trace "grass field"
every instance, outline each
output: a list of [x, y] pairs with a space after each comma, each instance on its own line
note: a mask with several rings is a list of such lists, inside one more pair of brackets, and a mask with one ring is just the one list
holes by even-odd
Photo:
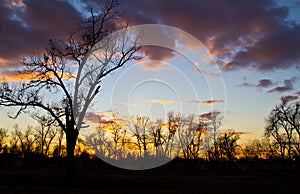
[[0, 193], [129, 193], [221, 193], [300, 193], [299, 186], [300, 174], [293, 172], [282, 172], [278, 173], [262, 172], [215, 172], [175, 170], [158, 170], [136, 171], [131, 171], [115, 169], [77, 169], [76, 174], [76, 178], [72, 181], [66, 181], [64, 177], [64, 168], [36, 168], [32, 169], [12, 168], [1, 168], [0, 175]]

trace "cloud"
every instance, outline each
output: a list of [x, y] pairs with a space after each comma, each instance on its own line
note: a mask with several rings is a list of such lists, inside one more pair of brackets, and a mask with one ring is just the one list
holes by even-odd
[[260, 82], [254, 87], [259, 88], [267, 88], [273, 85], [273, 84], [272, 80], [268, 79], [262, 79], [258, 81]]
[[201, 101], [199, 100], [192, 100], [187, 102], [191, 103], [201, 103]]
[[205, 105], [209, 105], [214, 104], [222, 103], [225, 101], [223, 100], [208, 100], [200, 102]]
[[[296, 67], [300, 59], [300, 25], [290, 19], [288, 7], [278, 5], [275, 0], [231, 1], [218, 0], [212, 1], [189, 1], [175, 0], [171, 2], [167, 0], [153, 1], [127, 0], [120, 5], [126, 19], [130, 25], [141, 24], [163, 24], [177, 27], [191, 34], [203, 43], [209, 50], [219, 65], [226, 70], [232, 70], [243, 68], [267, 71]], [[1, 26], [0, 39], [0, 66], [18, 66], [18, 58], [41, 51], [47, 46], [48, 39], [55, 37], [64, 37], [67, 33], [76, 31], [76, 25], [83, 15], [67, 1], [57, 0], [48, 1], [32, 0], [28, 1], [16, 0], [11, 1], [5, 0], [0, 6], [0, 22]], [[144, 48], [148, 53], [148, 58], [152, 60], [164, 60], [174, 56], [173, 50], [149, 46]], [[172, 48], [177, 45], [172, 36], [164, 31], [163, 35], [153, 34], [158, 41], [163, 40]]]
[[198, 69], [200, 68], [195, 68], [195, 72], [200, 74], [207, 75], [213, 77], [219, 77], [222, 75], [218, 73], [209, 72], [206, 72], [202, 70]]
[[268, 91], [268, 93], [278, 92], [280, 93], [290, 91], [294, 89], [293, 85], [294, 83], [297, 79], [298, 78], [290, 78], [292, 79], [288, 79], [284, 80], [284, 81], [282, 86], [278, 86]]
[[241, 84], [236, 85], [239, 87], [252, 88], [256, 88], [258, 92], [259, 91], [263, 91], [263, 89], [268, 88], [274, 85], [273, 81], [269, 79], [260, 79], [257, 84], [253, 84], [246, 81], [245, 81]]
[[19, 66], [19, 58], [43, 51], [47, 44], [49, 39], [55, 37], [62, 37], [76, 29], [76, 24], [80, 19], [81, 15], [78, 11], [66, 1], [55, 0], [51, 1], [32, 0], [28, 1], [15, 0], [13, 1], [5, 1], [10, 3], [8, 7], [7, 4], [0, 4], [0, 23], [1, 27], [0, 38], [0, 59], [1, 57], [0, 65], [4, 67]]
[[30, 74], [25, 72], [21, 73], [17, 71], [4, 71], [0, 73], [0, 82], [4, 82], [17, 81], [27, 81], [34, 80], [32, 79], [36, 76], [32, 74]]
[[246, 82], [244, 82], [241, 84], [235, 85], [238, 87], [242, 87], [249, 88], [254, 87], [254, 85], [250, 83]]
[[155, 71], [167, 69], [169, 68], [164, 64], [165, 63], [161, 61], [157, 61], [151, 60], [150, 61], [146, 60], [148, 61], [143, 61], [140, 63], [142, 67], [146, 69], [146, 70]]
[[85, 117], [85, 121], [89, 123], [96, 124], [104, 124], [102, 125], [112, 124], [116, 122], [118, 120], [116, 116], [115, 116], [112, 118], [110, 118], [109, 113], [105, 112], [106, 113], [99, 113], [89, 112], [87, 113], [86, 113]]
[[223, 100], [207, 100], [203, 101], [197, 100], [192, 100], [190, 101], [189, 102], [189, 103], [193, 103], [200, 104], [209, 105], [213, 104], [222, 103], [225, 101]]
[[300, 96], [288, 95], [286, 96], [282, 96], [281, 99], [282, 102], [289, 102], [297, 100], [299, 97]]
[[[42, 79], [53, 78], [55, 77], [53, 73], [51, 72], [42, 75], [42, 77], [38, 75], [40, 74], [35, 73], [31, 73], [24, 71], [20, 72], [16, 70], [8, 70], [0, 72], [0, 82], [5, 82], [24, 81], [28, 81]], [[75, 78], [75, 76], [71, 74], [67, 73], [64, 73], [63, 75], [59, 72], [56, 73], [60, 76], [61, 76], [66, 79], [70, 79]]]
[[[145, 45], [139, 50], [144, 53], [149, 60], [164, 61], [175, 56], [172, 50], [171, 50], [167, 48], [162, 47], [154, 46]], [[174, 46], [175, 48], [175, 44], [174, 40], [170, 39], [169, 42], [171, 42], [173, 48]], [[166, 34], [166, 38], [168, 38], [167, 36]]]
[[299, 91], [294, 94], [300, 96], [300, 91]]
[[158, 99], [150, 99], [152, 100], [148, 100], [153, 103], [168, 104], [176, 104], [176, 102], [172, 100], [168, 100]]
[[213, 112], [205, 113], [198, 116], [202, 119], [207, 120], [211, 120], [215, 118], [219, 115], [220, 115], [220, 112], [215, 111]]
[[300, 28], [299, 24], [290, 20], [288, 7], [277, 4], [275, 0], [269, 0], [263, 1], [259, 0], [247, 1], [226, 1], [222, 0], [210, 1], [187, 1], [175, 0], [171, 2], [164, 0], [154, 2], [150, 1], [129, 0], [124, 3], [124, 12], [130, 23], [130, 24], [159, 23], [174, 26], [188, 32], [204, 43], [215, 58], [218, 64], [227, 70], [232, 70], [242, 68], [253, 69], [267, 71], [277, 69], [284, 69], [297, 66], [300, 57]]
[[87, 112], [85, 115], [85, 120], [86, 122], [95, 123], [99, 123], [104, 116], [105, 115], [101, 113]]

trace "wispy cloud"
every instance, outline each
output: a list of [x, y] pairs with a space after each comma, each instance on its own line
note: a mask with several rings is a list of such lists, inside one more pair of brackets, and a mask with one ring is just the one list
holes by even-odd
[[205, 75], [213, 77], [220, 77], [221, 75], [222, 74], [212, 72], [208, 72], [198, 69], [200, 68], [195, 68], [195, 72], [202, 75]]
[[209, 105], [214, 104], [222, 103], [225, 101], [223, 100], [207, 100], [200, 102], [205, 105]]
[[195, 100], [191, 100], [187, 102], [189, 103], [201, 103], [202, 101], [194, 99]]
[[284, 80], [283, 85], [279, 86], [276, 87], [268, 91], [268, 93], [278, 92], [279, 93], [290, 91], [291, 91], [295, 88], [293, 86], [295, 81], [298, 79], [294, 77], [293, 78]]
[[98, 124], [110, 124], [115, 123], [115, 122], [120, 120], [119, 117], [111, 112], [96, 113], [94, 112], [87, 112], [85, 116], [85, 120], [87, 123]]
[[206, 113], [199, 115], [200, 118], [206, 120], [210, 120], [215, 118], [222, 112], [215, 111], [213, 112]]
[[153, 71], [164, 70], [169, 68], [163, 63], [159, 61], [147, 61], [140, 63], [143, 68], [147, 70]]
[[187, 102], [192, 103], [207, 105], [210, 105], [215, 104], [222, 103], [225, 101], [223, 100], [206, 100], [202, 101], [198, 100], [192, 100]]
[[267, 88], [273, 85], [273, 84], [272, 80], [268, 79], [263, 79], [259, 80], [259, 82], [255, 87], [259, 89]]
[[288, 95], [286, 96], [282, 96], [281, 99], [282, 102], [291, 102], [296, 100], [300, 97], [298, 96], [292, 95]]
[[257, 84], [253, 84], [246, 81], [246, 79], [243, 80], [245, 81], [241, 84], [236, 85], [239, 87], [252, 88], [256, 88], [258, 92], [259, 91], [263, 91], [265, 89], [270, 87], [274, 85], [273, 81], [269, 79], [262, 79], [258, 80], [258, 83]]
[[158, 99], [150, 99], [152, 100], [148, 100], [153, 103], [168, 104], [176, 104], [176, 102], [172, 100], [168, 100]]
[[[51, 72], [50, 72], [45, 75], [43, 74], [41, 78], [38, 74], [38, 73], [31, 73], [23, 71], [24, 72], [14, 71], [2, 71], [4, 72], [0, 73], [0, 82], [5, 82], [22, 81], [28, 81], [41, 79], [54, 78], [54, 74]], [[74, 78], [75, 78], [75, 76], [67, 73], [64, 73], [63, 75], [59, 72], [56, 73], [60, 76], [67, 79]]]

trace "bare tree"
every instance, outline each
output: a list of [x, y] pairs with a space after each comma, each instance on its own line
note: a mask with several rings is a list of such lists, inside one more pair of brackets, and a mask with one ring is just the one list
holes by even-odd
[[0, 128], [0, 153], [1, 153], [3, 148], [6, 143], [6, 139], [8, 136], [8, 131], [2, 128]]
[[152, 124], [150, 128], [151, 130], [152, 142], [154, 147], [154, 151], [153, 151], [155, 156], [159, 158], [163, 157], [164, 150], [163, 146], [165, 142], [165, 134], [163, 130], [163, 121], [160, 119], [153, 123]]
[[111, 132], [113, 141], [113, 145], [114, 159], [119, 159], [122, 155], [122, 150], [119, 145], [121, 142], [123, 138], [123, 142], [124, 140], [124, 132], [125, 132], [119, 124], [115, 122], [111, 122], [110, 125]]
[[223, 134], [218, 137], [217, 142], [219, 146], [219, 150], [221, 158], [224, 158], [228, 160], [228, 161], [232, 161], [236, 156], [239, 146], [237, 143], [238, 139], [240, 138], [240, 134], [231, 129], [224, 131]]
[[57, 128], [55, 124], [53, 122], [52, 118], [48, 116], [40, 116], [36, 115], [34, 118], [38, 121], [39, 124], [40, 125], [35, 128], [36, 138], [36, 148], [39, 153], [43, 155], [41, 156], [48, 156], [48, 154], [50, 147], [51, 144], [57, 134]]
[[37, 139], [33, 129], [31, 126], [28, 126], [26, 130], [25, 129], [23, 133], [23, 131], [17, 127], [15, 129], [16, 135], [18, 139], [20, 144], [21, 152], [23, 155], [24, 156], [29, 155], [27, 154], [33, 153], [35, 148], [35, 144]]
[[286, 101], [282, 101], [282, 103], [276, 106], [271, 112], [268, 116], [266, 120], [265, 135], [268, 138], [272, 137], [276, 141], [280, 148], [281, 158], [285, 157], [287, 150], [287, 158], [290, 159], [292, 158], [292, 153], [297, 154], [298, 146], [300, 139], [299, 127], [300, 125], [300, 105], [298, 102], [294, 104], [290, 104]]
[[[81, 23], [76, 33], [72, 33], [65, 39], [49, 39], [49, 46], [44, 54], [28, 57], [22, 60], [22, 66], [20, 73], [32, 76], [32, 81], [22, 83], [22, 84], [15, 86], [10, 83], [1, 83], [0, 90], [0, 105], [8, 107], [19, 107], [17, 113], [9, 116], [15, 118], [23, 112], [28, 112], [30, 108], [40, 109], [48, 113], [66, 134], [67, 154], [67, 168], [66, 175], [71, 178], [74, 173], [74, 151], [78, 135], [78, 130], [84, 126], [84, 118], [89, 106], [95, 97], [100, 91], [100, 84], [103, 78], [124, 65], [130, 60], [139, 59], [136, 53], [140, 47], [137, 44], [138, 37], [134, 38], [126, 29], [107, 37], [112, 32], [118, 28], [117, 20], [120, 16], [116, 9], [119, 4], [118, 0], [110, 0], [104, 5], [100, 5], [101, 9], [97, 10], [85, 0], [85, 4], [89, 14]], [[44, 97], [52, 94], [53, 98], [46, 98]], [[72, 66], [76, 64], [76, 69]]]
[[105, 131], [100, 129], [93, 133], [87, 136], [85, 141], [87, 146], [93, 151], [94, 151], [96, 156], [103, 158], [108, 158], [112, 155], [113, 155], [111, 144], [108, 137], [106, 135]]
[[147, 157], [148, 155], [148, 149], [147, 144], [149, 143], [150, 139], [150, 118], [148, 117], [137, 116], [130, 121], [128, 122], [127, 127], [128, 129], [131, 133], [135, 140], [131, 141], [134, 145], [135, 144], [139, 152], [139, 157]]
[[200, 156], [203, 145], [203, 140], [206, 129], [204, 125], [201, 121], [195, 121], [195, 117], [193, 116], [189, 116], [186, 120], [186, 127], [184, 127], [178, 131], [180, 145], [185, 159], [198, 159]]
[[66, 148], [63, 142], [64, 134], [63, 130], [61, 129], [58, 130], [58, 135], [56, 137], [57, 144], [55, 147], [54, 145], [53, 156], [59, 157], [62, 157], [64, 155], [65, 149]]
[[184, 116], [179, 113], [175, 114], [174, 112], [169, 112], [167, 116], [167, 131], [165, 136], [164, 137], [165, 146], [164, 152], [165, 150], [164, 156], [171, 158], [175, 155], [177, 156], [178, 152], [179, 152], [178, 145], [178, 140], [176, 136], [176, 132], [182, 127], [182, 123]]
[[[200, 115], [200, 119], [202, 123], [206, 125], [207, 131], [207, 137], [209, 138], [208, 141], [205, 141], [208, 143], [207, 147], [210, 148], [209, 153], [210, 159], [214, 160], [218, 160], [220, 155], [219, 150], [217, 139], [219, 134], [223, 118], [220, 113], [221, 112], [215, 111], [214, 111]], [[211, 144], [212, 141], [212, 146]]]

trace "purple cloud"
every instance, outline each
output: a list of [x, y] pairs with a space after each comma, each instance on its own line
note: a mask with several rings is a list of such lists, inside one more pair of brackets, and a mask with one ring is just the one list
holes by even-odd
[[254, 88], [255, 88], [259, 91], [263, 91], [262, 90], [269, 87], [273, 85], [273, 81], [269, 79], [260, 79], [257, 84], [253, 84], [246, 82], [246, 81], [241, 84], [237, 85], [239, 87]]
[[250, 68], [265, 71], [277, 69], [285, 69], [291, 67], [295, 67], [300, 58], [300, 25], [294, 22], [289, 19], [289, 9], [284, 6], [279, 6], [274, 0], [233, 1], [227, 0], [203, 1], [187, 1], [175, 0], [171, 2], [166, 0], [156, 1], [149, 1], [129, 0], [124, 3], [125, 15], [131, 24], [158, 23], [175, 26], [190, 33], [204, 43], [213, 55], [219, 64], [226, 70], [242, 68]]
[[268, 91], [268, 93], [278, 92], [280, 93], [290, 91], [294, 89], [293, 85], [296, 80], [296, 78], [290, 78], [292, 79], [288, 79], [284, 80], [284, 82], [282, 86], [278, 86]]
[[299, 96], [289, 95], [285, 96], [282, 96], [281, 99], [282, 102], [291, 102], [296, 100], [300, 97]]
[[259, 79], [259, 83], [255, 86], [258, 88], [267, 88], [273, 85], [273, 82], [269, 79], [261, 79], [260, 81]]
[[51, 1], [29, 0], [31, 1], [23, 1], [24, 6], [21, 10], [20, 6], [16, 6], [0, 3], [0, 23], [1, 27], [0, 38], [0, 66], [18, 66], [18, 61], [21, 57], [44, 50], [46, 48], [49, 38], [62, 37], [76, 29], [76, 24], [80, 20], [81, 15], [75, 8], [66, 1], [55, 0]]
[[[265, 0], [239, 1], [223, 0], [207, 1], [203, 0], [195, 1], [189, 1], [175, 0], [171, 2], [167, 0], [153, 1], [128, 0], [122, 2], [121, 7], [125, 19], [128, 20], [130, 25], [155, 23], [153, 24], [164, 24], [177, 27], [188, 32], [204, 43], [221, 67], [226, 70], [232, 70], [242, 68], [247, 68], [265, 71], [277, 69], [285, 69], [291, 67], [296, 67], [300, 58], [300, 25], [290, 19], [288, 7], [278, 5], [275, 0]], [[0, 23], [1, 27], [0, 38], [0, 66], [15, 66], [19, 58], [26, 55], [43, 50], [46, 46], [49, 38], [57, 37], [61, 37], [68, 33], [76, 30], [76, 25], [83, 15], [67, 1], [56, 0], [48, 1], [33, 0], [29, 1], [17, 1], [24, 3], [19, 6], [8, 6], [6, 2], [0, 5]], [[157, 48], [149, 48], [148, 55], [150, 59], [161, 60], [174, 56], [171, 50], [164, 50]], [[172, 45], [177, 44], [167, 33], [164, 38]]]

